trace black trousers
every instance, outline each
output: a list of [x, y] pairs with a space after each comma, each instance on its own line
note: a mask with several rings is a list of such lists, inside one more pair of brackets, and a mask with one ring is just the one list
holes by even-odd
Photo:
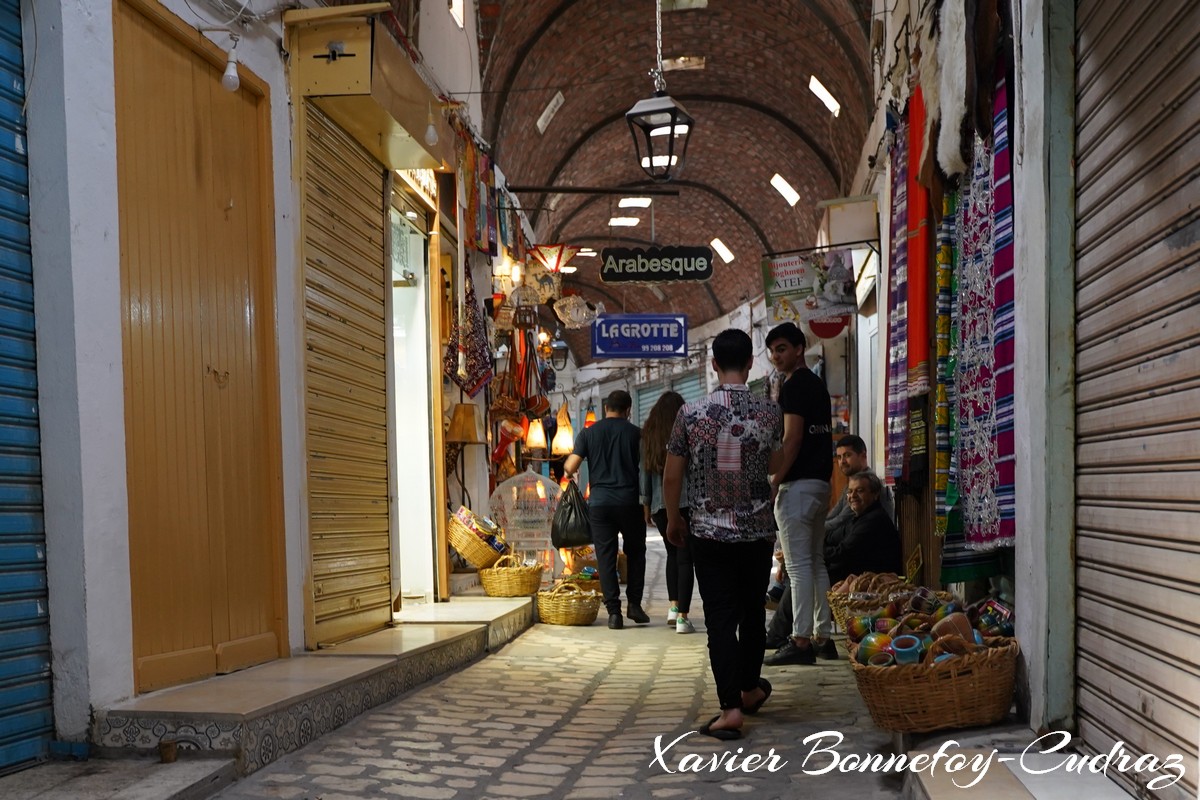
[[[690, 613], [690, 604], [693, 596], [695, 580], [693, 559], [686, 541], [684, 547], [677, 547], [666, 540], [667, 517], [665, 509], [660, 509], [652, 515], [652, 520], [663, 538], [666, 550], [666, 575], [668, 598], [675, 600], [675, 606], [680, 613], [685, 614]], [[686, 508], [680, 510], [686, 520], [689, 513]]]
[[759, 683], [764, 655], [765, 631], [764, 596], [767, 588], [774, 545], [771, 540], [733, 543], [719, 542], [689, 535], [688, 540], [703, 601], [710, 662], [722, 710], [742, 707], [741, 692], [754, 690]]
[[592, 537], [598, 565], [598, 572], [608, 614], [621, 614], [619, 577], [617, 569], [618, 533], [623, 538], [622, 549], [626, 556], [628, 568], [628, 578], [626, 596], [628, 604], [640, 606], [644, 590], [646, 559], [646, 527], [642, 505], [589, 505], [589, 515]]
[[772, 619], [767, 629], [768, 636], [775, 638], [787, 638], [792, 635], [793, 627], [793, 613], [790, 582], [785, 582], [783, 591]]

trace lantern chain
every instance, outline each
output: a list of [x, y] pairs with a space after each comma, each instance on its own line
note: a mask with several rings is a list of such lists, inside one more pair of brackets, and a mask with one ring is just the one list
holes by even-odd
[[662, 23], [661, 0], [656, 0], [656, 39], [657, 55], [656, 68], [650, 71], [650, 75], [654, 81], [656, 92], [660, 92], [665, 93], [666, 86], [663, 71], [662, 46]]

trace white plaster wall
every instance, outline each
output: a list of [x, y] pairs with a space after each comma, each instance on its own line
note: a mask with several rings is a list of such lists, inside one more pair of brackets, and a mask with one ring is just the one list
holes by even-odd
[[56, 728], [60, 739], [81, 740], [86, 736], [92, 704], [128, 696], [132, 690], [130, 598], [129, 590], [117, 213], [115, 203], [95, 201], [115, 195], [115, 127], [113, 105], [111, 14], [107, 6], [90, 10], [46, 0], [24, 5], [26, 71], [36, 58], [36, 70], [27, 78], [31, 186], [30, 190], [42, 440], [43, 485], [47, 546]]
[[1073, 285], [1074, 176], [1072, 171], [1074, 130], [1074, 8], [1070, 0], [1022, 0], [1015, 5], [1017, 62], [1012, 142], [1015, 207], [1014, 232], [1016, 346], [1019, 356], [1015, 364], [1016, 518], [1015, 579], [1020, 598], [1015, 630], [1022, 649], [1022, 676], [1019, 689], [1019, 703], [1034, 729], [1070, 727], [1074, 711], [1074, 576], [1073, 551], [1074, 494]]
[[466, 104], [463, 110], [468, 114], [477, 131], [482, 129], [482, 85], [477, 35], [476, 0], [464, 0], [464, 27], [460, 29], [451, 15], [446, 0], [421, 3], [418, 42], [424, 64], [434, 75], [441, 88], [451, 97]]
[[[131, 696], [133, 691], [118, 234], [112, 4], [105, 0], [32, 0], [24, 5], [30, 140], [31, 206], [36, 311], [56, 727], [60, 739], [83, 739], [92, 711]], [[243, 34], [238, 50], [242, 63], [270, 84], [276, 220], [277, 321], [282, 428], [290, 645], [299, 649], [303, 639], [303, 452], [300, 419], [301, 383], [294, 214], [296, 206], [291, 173], [289, 112], [282, 64], [276, 43], [253, 29]], [[199, 21], [181, 0], [169, 0], [165, 5], [193, 25]], [[226, 47], [229, 39], [218, 33], [213, 40]]]

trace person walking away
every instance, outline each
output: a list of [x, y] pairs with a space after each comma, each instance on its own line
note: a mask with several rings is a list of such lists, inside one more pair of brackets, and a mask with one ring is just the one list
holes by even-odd
[[[674, 624], [677, 634], [695, 633], [694, 625], [688, 618], [694, 587], [694, 570], [690, 549], [685, 541], [682, 547], [677, 547], [666, 539], [667, 519], [662, 489], [667, 441], [679, 411], [684, 405], [684, 398], [673, 390], [662, 394], [650, 411], [643, 426], [641, 443], [642, 457], [639, 485], [646, 523], [653, 523], [663, 537], [666, 550], [666, 583], [670, 607], [667, 618], [668, 624]], [[686, 481], [681, 494], [681, 512], [686, 519], [688, 515]]]
[[[842, 474], [848, 478], [868, 470], [869, 464], [866, 445], [862, 438], [852, 434], [841, 437], [837, 442], [834, 456], [835, 464]], [[790, 586], [786, 586], [778, 602], [779, 606], [767, 629], [766, 649], [773, 650], [783, 647], [793, 628], [793, 618]], [[841, 493], [837, 504], [830, 510], [825, 519], [825, 549], [827, 560], [830, 541], [839, 541], [845, 537], [854, 518], [854, 514], [847, 502], [848, 483]], [[890, 487], [883, 486], [879, 498], [881, 507], [891, 521], [895, 522], [894, 500]], [[823, 650], [818, 650], [818, 657], [837, 659], [836, 647], [827, 647]], [[826, 571], [830, 573], [830, 584], [836, 583], [841, 578], [834, 578], [832, 569], [826, 559]]]
[[851, 476], [847, 487], [846, 498], [852, 515], [851, 524], [825, 541], [825, 556], [830, 582], [838, 582], [853, 574], [861, 574], [865, 572], [903, 574], [902, 543], [898, 532], [882, 503], [883, 483], [873, 471], [866, 470]]
[[824, 518], [829, 505], [833, 457], [831, 400], [823, 382], [804, 365], [805, 335], [792, 323], [783, 323], [769, 331], [766, 342], [777, 369], [787, 377], [780, 389], [779, 405], [783, 415], [783, 443], [774, 455], [771, 463], [772, 485], [776, 491], [774, 510], [792, 593], [793, 633], [781, 648], [763, 661], [766, 665], [814, 664], [818, 650], [827, 657], [838, 658], [836, 646], [831, 639], [832, 619], [826, 595], [830, 584], [824, 563]]
[[[678, 414], [668, 442], [663, 484], [668, 540], [677, 547], [687, 543], [691, 550], [704, 607], [710, 663], [722, 712], [699, 729], [699, 733], [723, 740], [740, 738], [745, 714], [756, 714], [770, 696], [772, 685], [762, 677], [765, 610], [762, 602], [768, 579], [776, 529], [768, 472], [772, 452], [782, 433], [782, 418], [777, 404], [752, 394], [746, 384], [752, 363], [752, 341], [746, 333], [732, 328], [719, 334], [712, 343], [712, 366], [721, 384], [706, 399], [685, 405]], [[690, 517], [683, 515], [681, 496], [686, 476]]]
[[588, 461], [590, 490], [589, 519], [601, 586], [610, 629], [623, 629], [617, 568], [618, 534], [622, 539], [620, 547], [627, 557], [626, 615], [636, 623], [649, 623], [650, 619], [641, 606], [644, 589], [646, 554], [646, 527], [638, 491], [638, 476], [640, 429], [629, 421], [632, 399], [626, 390], [614, 390], [603, 400], [605, 418], [579, 432], [572, 452], [564, 463], [564, 473], [574, 479], [584, 459]]

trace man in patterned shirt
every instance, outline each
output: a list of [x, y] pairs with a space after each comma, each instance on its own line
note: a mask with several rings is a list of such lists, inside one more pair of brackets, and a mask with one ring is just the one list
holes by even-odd
[[[685, 405], [678, 414], [668, 445], [662, 486], [668, 520], [667, 537], [674, 545], [690, 547], [704, 607], [711, 666], [722, 711], [698, 731], [722, 740], [740, 738], [745, 714], [756, 714], [771, 693], [771, 684], [761, 677], [765, 638], [763, 597], [768, 581], [776, 529], [768, 471], [771, 454], [783, 434], [780, 408], [769, 400], [751, 394], [746, 384], [752, 362], [752, 341], [746, 333], [731, 328], [718, 335], [712, 344], [712, 364], [721, 384], [706, 399]], [[686, 474], [689, 492], [690, 524], [680, 513], [681, 487]]]

